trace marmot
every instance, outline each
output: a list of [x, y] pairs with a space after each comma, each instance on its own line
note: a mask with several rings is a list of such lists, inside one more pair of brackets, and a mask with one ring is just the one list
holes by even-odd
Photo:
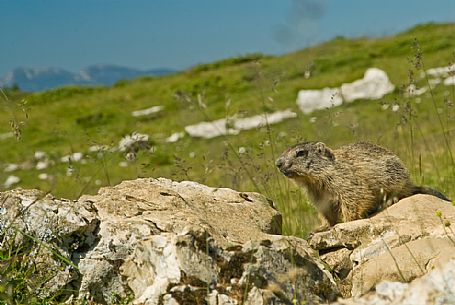
[[367, 217], [393, 203], [405, 197], [418, 193], [434, 195], [444, 200], [450, 201], [442, 193], [427, 187], [416, 186], [411, 182], [408, 172], [398, 157], [387, 149], [370, 143], [360, 142], [343, 146], [335, 150], [331, 150], [323, 142], [303, 142], [287, 149], [276, 161], [276, 165], [283, 174], [305, 188], [311, 201], [332, 227], [337, 223], [350, 221]]

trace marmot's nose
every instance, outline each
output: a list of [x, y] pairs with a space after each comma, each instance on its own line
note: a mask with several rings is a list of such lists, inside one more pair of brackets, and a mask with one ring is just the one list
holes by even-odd
[[277, 159], [275, 163], [275, 165], [279, 168], [281, 168], [284, 163], [284, 158], [281, 157]]

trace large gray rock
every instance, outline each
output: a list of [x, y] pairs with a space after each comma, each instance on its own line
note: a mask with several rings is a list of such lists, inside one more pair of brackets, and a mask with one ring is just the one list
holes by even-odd
[[427, 195], [416, 195], [402, 200], [385, 210], [370, 218], [335, 225], [330, 230], [313, 235], [309, 242], [312, 247], [320, 251], [322, 259], [328, 264], [339, 281], [339, 287], [344, 297], [359, 296], [370, 291], [380, 282], [385, 280], [392, 281], [409, 282], [429, 272], [436, 266], [446, 262], [450, 259], [455, 257], [455, 207], [446, 201]]
[[89, 299], [99, 303], [113, 303], [132, 294], [135, 304], [289, 304], [293, 302], [312, 304], [323, 303], [335, 299], [339, 292], [331, 275], [304, 239], [281, 236], [281, 217], [268, 199], [258, 193], [244, 193], [222, 188], [212, 188], [192, 182], [175, 182], [165, 179], [138, 179], [133, 181], [126, 181], [116, 186], [101, 189], [97, 195], [83, 196], [75, 202], [60, 200], [36, 191], [18, 190], [2, 193], [0, 220], [4, 232], [20, 243], [20, 237], [7, 231], [13, 227], [26, 235], [49, 236], [45, 241], [66, 258], [60, 265], [61, 272], [56, 274], [48, 283], [56, 283], [52, 291], [69, 289], [74, 292], [74, 298]]

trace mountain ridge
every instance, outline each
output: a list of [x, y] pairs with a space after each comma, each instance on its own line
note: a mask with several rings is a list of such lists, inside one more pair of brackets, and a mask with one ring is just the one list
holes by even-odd
[[51, 67], [49, 68], [35, 68], [19, 67], [5, 74], [0, 80], [0, 87], [10, 87], [17, 86], [24, 91], [41, 91], [67, 85], [104, 85], [109, 86], [120, 80], [131, 79], [142, 76], [160, 76], [176, 72], [175, 70], [168, 68], [159, 68], [147, 70], [134, 69], [122, 66], [107, 64], [91, 65], [77, 72], [72, 72], [64, 69]]

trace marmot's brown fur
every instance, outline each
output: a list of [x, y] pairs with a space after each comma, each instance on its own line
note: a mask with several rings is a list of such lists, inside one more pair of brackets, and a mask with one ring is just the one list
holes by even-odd
[[415, 186], [411, 181], [407, 171], [398, 157], [387, 149], [370, 143], [360, 142], [343, 146], [333, 151], [321, 142], [304, 142], [289, 148], [277, 159], [276, 165], [285, 176], [292, 179], [306, 189], [310, 200], [331, 226], [337, 223], [350, 221], [367, 217], [372, 214], [401, 199], [417, 193], [430, 194], [445, 200], [449, 200], [438, 191], [425, 187]]

